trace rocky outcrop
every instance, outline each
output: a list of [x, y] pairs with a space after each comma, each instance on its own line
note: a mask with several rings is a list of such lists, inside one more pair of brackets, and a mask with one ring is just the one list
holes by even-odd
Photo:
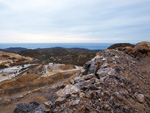
[[140, 61], [131, 55], [127, 54], [127, 52], [126, 51], [122, 51], [111, 49], [112, 50], [107, 49], [107, 50], [97, 53], [97, 56], [90, 61], [87, 62], [84, 66], [84, 71], [79, 74], [78, 76], [73, 79], [70, 80], [68, 84], [63, 87], [59, 87], [59, 88], [55, 95], [55, 100], [50, 100], [44, 103], [43, 102], [44, 109], [43, 107], [43, 112], [48, 113], [127, 113], [149, 113], [150, 111], [150, 93], [145, 89], [150, 87], [150, 84], [146, 84], [143, 80], [143, 77], [141, 73], [139, 68], [137, 66]]
[[120, 51], [124, 51], [129, 54], [134, 56], [135, 57], [141, 57], [146, 55], [147, 57], [147, 55], [150, 56], [150, 42], [143, 41], [143, 42], [138, 43], [134, 46], [136, 47], [130, 47], [130, 46], [115, 48]]
[[115, 44], [109, 47], [108, 49], [115, 49], [121, 51], [125, 51], [126, 53], [131, 55], [135, 57], [142, 57], [146, 55], [147, 57], [147, 55], [150, 56], [150, 42], [144, 41], [142, 42], [140, 42], [135, 45], [130, 44], [126, 43]]
[[144, 42], [137, 43], [135, 47], [139, 52], [146, 53], [150, 52], [150, 42], [142, 41]]

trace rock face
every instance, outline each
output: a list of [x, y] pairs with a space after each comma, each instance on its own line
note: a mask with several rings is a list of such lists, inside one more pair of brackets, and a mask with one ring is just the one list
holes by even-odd
[[138, 56], [138, 57], [143, 55], [147, 55], [150, 56], [150, 42], [142, 41], [144, 42], [137, 43], [134, 48], [132, 47], [126, 47], [124, 48], [126, 52], [131, 54], [135, 56], [135, 57]]
[[137, 50], [143, 53], [147, 53], [150, 52], [150, 42], [142, 41], [144, 42], [137, 43], [135, 47]]
[[56, 93], [55, 98], [56, 96], [56, 100], [45, 102], [43, 110], [45, 110], [42, 112], [55, 113], [149, 113], [150, 111], [150, 100], [149, 93], [145, 93], [143, 89], [144, 89], [141, 73], [140, 72], [137, 68], [137, 64], [139, 61], [130, 55], [123, 51], [121, 51], [110, 49], [112, 50], [106, 50], [98, 53], [96, 57], [89, 61], [84, 65], [84, 73], [83, 71], [76, 77], [69, 84], [64, 87], [59, 89]]

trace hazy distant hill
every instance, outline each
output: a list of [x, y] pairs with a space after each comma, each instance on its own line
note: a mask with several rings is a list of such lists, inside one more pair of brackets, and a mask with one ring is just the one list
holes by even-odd
[[125, 46], [131, 47], [135, 47], [135, 45], [128, 43], [118, 43], [114, 44], [107, 48], [110, 49], [114, 49], [120, 47], [127, 47]]
[[17, 47], [9, 47], [11, 48], [1, 49], [1, 51], [4, 51], [17, 53], [22, 51], [27, 50], [27, 48]]

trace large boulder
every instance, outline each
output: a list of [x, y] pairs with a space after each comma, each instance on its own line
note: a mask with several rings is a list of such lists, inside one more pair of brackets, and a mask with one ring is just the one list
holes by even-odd
[[76, 94], [80, 92], [80, 88], [77, 86], [73, 85], [69, 84], [71, 85], [67, 85], [64, 89], [61, 89], [58, 91], [56, 93], [58, 97], [63, 97], [70, 94], [71, 95], [72, 94]]
[[150, 52], [150, 42], [142, 41], [144, 42], [137, 43], [135, 47], [138, 51], [142, 53], [146, 53]]
[[14, 112], [15, 113], [43, 113], [43, 106], [38, 103], [34, 101], [35, 102], [25, 103], [21, 103], [17, 104], [15, 109]]

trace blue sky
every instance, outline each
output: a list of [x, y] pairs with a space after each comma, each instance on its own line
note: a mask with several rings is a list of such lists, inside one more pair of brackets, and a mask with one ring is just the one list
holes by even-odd
[[150, 41], [150, 0], [0, 0], [0, 43], [61, 43], [112, 43], [125, 42], [136, 43], [142, 41]]

